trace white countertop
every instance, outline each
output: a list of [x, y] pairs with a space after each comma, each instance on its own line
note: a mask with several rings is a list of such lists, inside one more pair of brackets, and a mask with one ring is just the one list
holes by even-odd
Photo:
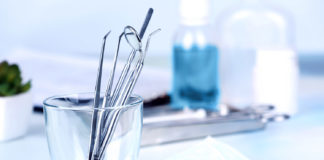
[[[217, 137], [214, 139], [227, 143], [251, 159], [261, 159], [265, 160], [282, 159], [324, 159], [324, 155], [322, 151], [324, 147], [324, 120], [323, 116], [324, 112], [324, 108], [322, 108], [317, 110], [317, 112], [308, 112], [303, 115], [297, 115], [290, 120], [285, 122], [269, 124], [265, 130], [260, 131], [227, 136]], [[35, 113], [31, 119], [29, 131], [26, 136], [10, 141], [0, 143], [0, 160], [18, 160], [22, 159], [35, 160], [50, 160], [44, 127], [44, 119], [42, 114]], [[196, 144], [202, 140], [193, 140], [165, 145], [141, 148], [140, 155], [140, 160], [162, 160], [183, 151], [188, 148]]]

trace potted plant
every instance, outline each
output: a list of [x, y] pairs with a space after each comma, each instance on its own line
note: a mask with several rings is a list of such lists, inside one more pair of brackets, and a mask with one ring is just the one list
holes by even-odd
[[31, 81], [24, 83], [21, 76], [21, 72], [17, 64], [10, 64], [6, 61], [0, 62], [0, 141], [10, 140], [24, 135], [27, 130], [28, 126], [28, 121], [32, 113], [32, 97], [30, 91], [31, 85]]

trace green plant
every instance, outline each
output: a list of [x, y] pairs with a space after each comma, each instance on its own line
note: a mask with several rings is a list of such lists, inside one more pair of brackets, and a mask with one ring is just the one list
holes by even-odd
[[0, 96], [10, 96], [14, 95], [28, 91], [31, 87], [31, 81], [29, 80], [28, 82], [24, 83], [22, 81], [21, 73], [19, 68], [18, 65], [14, 64], [8, 64], [8, 62], [6, 61], [4, 61], [0, 63]]

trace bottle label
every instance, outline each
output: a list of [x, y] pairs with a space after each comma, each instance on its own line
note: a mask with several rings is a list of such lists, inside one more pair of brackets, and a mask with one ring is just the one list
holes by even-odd
[[270, 104], [274, 105], [279, 112], [292, 113], [296, 112], [296, 100], [298, 72], [295, 55], [294, 51], [290, 49], [283, 49], [281, 50], [257, 50], [256, 61], [256, 65], [254, 69], [254, 81], [255, 99], [256, 103], [261, 104]]

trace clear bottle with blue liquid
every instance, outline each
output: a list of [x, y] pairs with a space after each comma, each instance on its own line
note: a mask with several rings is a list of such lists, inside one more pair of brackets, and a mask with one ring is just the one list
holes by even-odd
[[182, 0], [180, 5], [181, 17], [181, 25], [175, 35], [175, 38], [173, 46], [173, 77], [171, 97], [171, 106], [176, 109], [181, 109], [187, 107], [193, 109], [202, 108], [208, 110], [217, 110], [217, 106], [219, 97], [218, 72], [218, 49], [215, 43], [214, 36], [211, 29], [212, 29], [208, 23], [208, 0]]

